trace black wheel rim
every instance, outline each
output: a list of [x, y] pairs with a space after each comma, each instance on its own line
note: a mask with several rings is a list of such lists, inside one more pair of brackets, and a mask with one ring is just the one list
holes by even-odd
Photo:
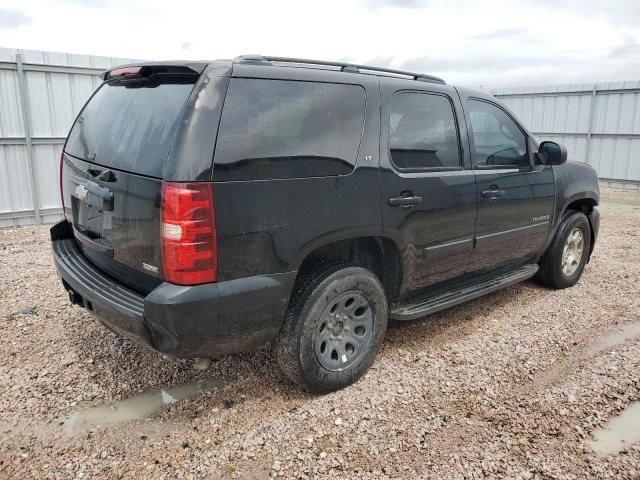
[[323, 368], [332, 371], [342, 371], [358, 361], [368, 350], [373, 333], [374, 321], [374, 312], [371, 304], [362, 292], [351, 291], [342, 294], [335, 298], [327, 307], [322, 314], [314, 332], [313, 340], [316, 357]]

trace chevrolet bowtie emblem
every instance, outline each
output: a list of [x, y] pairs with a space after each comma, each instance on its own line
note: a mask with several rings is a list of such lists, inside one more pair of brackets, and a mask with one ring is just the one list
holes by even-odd
[[75, 190], [75, 196], [81, 200], [83, 200], [87, 197], [88, 193], [88, 190], [82, 185], [78, 185]]

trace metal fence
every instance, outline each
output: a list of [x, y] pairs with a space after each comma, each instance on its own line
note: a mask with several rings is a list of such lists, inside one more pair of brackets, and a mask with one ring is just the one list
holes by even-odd
[[[99, 74], [106, 69], [136, 60], [128, 59], [0, 48], [0, 227], [54, 222], [61, 217], [58, 187], [60, 150], [73, 120], [86, 100], [100, 83]], [[537, 137], [562, 142], [568, 147], [571, 158], [585, 160], [596, 168], [601, 178], [640, 185], [640, 82], [634, 82], [498, 89], [491, 92], [509, 106]]]
[[601, 179], [630, 184], [640, 185], [640, 81], [595, 84], [565, 85], [523, 88], [507, 88], [492, 90], [491, 93], [502, 100], [540, 140], [553, 140], [565, 144], [569, 152], [569, 158], [584, 161], [595, 167]]
[[101, 72], [116, 65], [131, 62], [127, 59], [0, 48], [0, 227], [30, 224], [49, 223], [61, 218], [61, 207], [58, 188], [60, 151], [73, 120], [84, 103], [101, 81], [98, 76]]

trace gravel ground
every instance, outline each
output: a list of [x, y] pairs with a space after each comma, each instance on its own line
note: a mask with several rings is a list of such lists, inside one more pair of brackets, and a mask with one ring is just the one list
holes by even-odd
[[[82, 309], [70, 306], [52, 265], [46, 227], [0, 230], [0, 478], [269, 478], [514, 478], [529, 479], [640, 478], [640, 444], [627, 445], [622, 452], [601, 456], [592, 451], [590, 440], [596, 431], [640, 398], [640, 194], [606, 191], [601, 236], [594, 255], [577, 287], [555, 292], [527, 282], [418, 321], [392, 325], [374, 367], [360, 382], [342, 391], [323, 396], [307, 395], [286, 382], [277, 371], [268, 349], [221, 359], [204, 371], [195, 369], [193, 363], [162, 357], [108, 331]], [[100, 406], [94, 424], [77, 425], [69, 414]], [[142, 407], [150, 416], [110, 424], [116, 415], [135, 417]], [[170, 388], [207, 379], [199, 390]], [[123, 404], [118, 402], [145, 392], [153, 394]], [[168, 396], [182, 401], [163, 405]], [[631, 420], [640, 430], [640, 417]]]

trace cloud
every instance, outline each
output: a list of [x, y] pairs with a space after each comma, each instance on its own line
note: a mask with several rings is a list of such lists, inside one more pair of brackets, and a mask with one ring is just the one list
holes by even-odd
[[552, 8], [560, 15], [565, 15], [569, 13], [579, 14], [585, 17], [596, 17], [605, 18], [620, 23], [637, 25], [640, 20], [640, 10], [637, 0], [566, 0], [562, 1], [552, 0], [530, 0], [536, 6], [546, 6]]
[[552, 56], [548, 55], [540, 56], [506, 55], [488, 55], [484, 56], [470, 55], [443, 57], [434, 57], [428, 56], [412, 58], [404, 61], [399, 68], [403, 69], [417, 71], [422, 73], [441, 72], [466, 72], [475, 71], [479, 72], [493, 71], [506, 72], [513, 69], [543, 65], [552, 66], [565, 64], [571, 60], [563, 56]]
[[366, 65], [384, 67], [388, 67], [393, 64], [394, 56], [378, 56], [368, 59], [363, 63]]
[[89, 8], [97, 8], [102, 7], [106, 5], [106, 0], [54, 0], [60, 4], [66, 4], [84, 7]]
[[402, 8], [422, 8], [429, 5], [429, 0], [367, 0], [366, 4], [369, 8], [374, 9], [389, 7]]
[[503, 29], [499, 29], [491, 32], [475, 35], [469, 38], [473, 39], [484, 40], [502, 39], [516, 37], [522, 37], [529, 36], [528, 32], [522, 29], [516, 28], [507, 28]]
[[[19, 22], [2, 18], [1, 43], [19, 48], [74, 52], [114, 57], [155, 59], [178, 58], [232, 58], [245, 51], [296, 57], [345, 61], [421, 72], [436, 75], [455, 85], [498, 86], [640, 79], [640, 11], [635, 0], [567, 0], [568, 4], [554, 0], [492, 0], [489, 4], [472, 0], [390, 0], [325, 0], [325, 8], [314, 10], [314, 22], [308, 22], [308, 10], [297, 0], [275, 0], [271, 2], [255, 2], [252, 8], [253, 15], [246, 16], [246, 2], [185, 2], [185, 8], [175, 8], [175, 3], [168, 0], [9, 0], [12, 7], [33, 17], [30, 25], [11, 29]], [[243, 18], [245, 34], [238, 36], [234, 22], [221, 22], [211, 29], [209, 19], [213, 18]], [[340, 26], [327, 35], [326, 26], [335, 24], [335, 11], [340, 11]], [[275, 23], [288, 25], [286, 29], [272, 28]], [[0, 0], [3, 9], [9, 8], [6, 0]], [[127, 33], [118, 36], [116, 30]]]
[[6, 28], [10, 29], [19, 27], [21, 25], [28, 25], [32, 23], [32, 18], [24, 13], [20, 10], [11, 8], [0, 8], [0, 28]]
[[625, 42], [621, 45], [612, 49], [611, 53], [609, 55], [610, 58], [615, 59], [635, 59], [636, 61], [640, 60], [640, 43], [631, 38], [627, 38]]
[[[435, 75], [444, 78], [446, 82], [455, 85], [473, 87], [485, 86], [490, 88], [558, 84], [634, 80], [638, 78], [640, 59], [640, 43], [630, 42], [616, 49], [610, 54], [604, 53], [598, 56], [580, 56], [568, 54], [548, 55], [534, 55], [478, 56], [471, 53], [463, 53], [450, 57], [415, 57], [402, 62], [399, 68]], [[633, 68], [631, 60], [634, 60], [637, 66]]]

